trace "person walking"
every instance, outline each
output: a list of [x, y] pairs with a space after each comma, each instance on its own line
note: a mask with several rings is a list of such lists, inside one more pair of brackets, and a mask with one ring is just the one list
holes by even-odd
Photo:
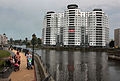
[[10, 59], [6, 60], [6, 64], [10, 67], [12, 68], [13, 63], [13, 59], [12, 56], [9, 56], [9, 58]]
[[28, 67], [28, 63], [30, 58], [32, 61], [32, 56], [29, 51], [26, 55], [27, 61], [27, 69]]
[[15, 56], [15, 62], [18, 62], [19, 66], [21, 61], [21, 57], [18, 50], [17, 53]]

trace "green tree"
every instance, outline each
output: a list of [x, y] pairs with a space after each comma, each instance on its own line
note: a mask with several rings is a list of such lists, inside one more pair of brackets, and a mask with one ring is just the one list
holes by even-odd
[[37, 39], [37, 44], [40, 45], [42, 44], [40, 43], [42, 43], [40, 38]]
[[112, 39], [109, 44], [109, 47], [114, 47], [114, 41]]
[[25, 40], [27, 44], [28, 41], [28, 38], [26, 36]]
[[22, 40], [20, 38], [19, 43], [19, 45], [22, 45]]
[[30, 46], [30, 42], [27, 42], [26, 45], [26, 47]]
[[27, 49], [28, 44], [27, 46], [28, 40], [27, 36], [25, 39], [25, 44]]
[[22, 42], [23, 45], [26, 45], [26, 41], [24, 39]]
[[36, 45], [37, 43], [37, 38], [35, 34], [33, 34], [32, 37], [31, 43], [32, 45]]

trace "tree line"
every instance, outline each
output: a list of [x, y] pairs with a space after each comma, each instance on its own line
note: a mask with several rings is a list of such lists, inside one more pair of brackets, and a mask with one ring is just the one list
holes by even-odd
[[[26, 45], [26, 47], [32, 46], [32, 40], [28, 40], [27, 36], [24, 40], [20, 39], [19, 40], [15, 40], [12, 38], [9, 39], [11, 40], [8, 40], [8, 44], [13, 45]], [[36, 44], [36, 46], [41, 46], [42, 42], [42, 40], [41, 39], [36, 37], [34, 41]]]

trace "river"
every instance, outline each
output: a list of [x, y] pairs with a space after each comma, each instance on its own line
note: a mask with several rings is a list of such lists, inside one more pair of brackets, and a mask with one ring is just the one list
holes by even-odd
[[88, 52], [72, 51], [64, 51], [48, 50], [36, 50], [37, 53], [40, 54], [41, 57], [50, 74], [52, 75], [55, 80], [56, 81], [120, 81], [120, 62], [118, 61], [112, 61], [108, 60], [107, 53], [105, 52]]

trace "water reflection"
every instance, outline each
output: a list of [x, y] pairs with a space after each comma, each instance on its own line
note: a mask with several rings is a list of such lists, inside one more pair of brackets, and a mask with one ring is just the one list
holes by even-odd
[[108, 78], [108, 70], [107, 57], [105, 53], [104, 52], [100, 53], [102, 52], [97, 52], [97, 55], [96, 52], [83, 52], [75, 51], [77, 52], [67, 51], [63, 51], [47, 50], [43, 50], [40, 52], [42, 52], [41, 56], [43, 61], [49, 72], [54, 78], [57, 81], [109, 81]]

